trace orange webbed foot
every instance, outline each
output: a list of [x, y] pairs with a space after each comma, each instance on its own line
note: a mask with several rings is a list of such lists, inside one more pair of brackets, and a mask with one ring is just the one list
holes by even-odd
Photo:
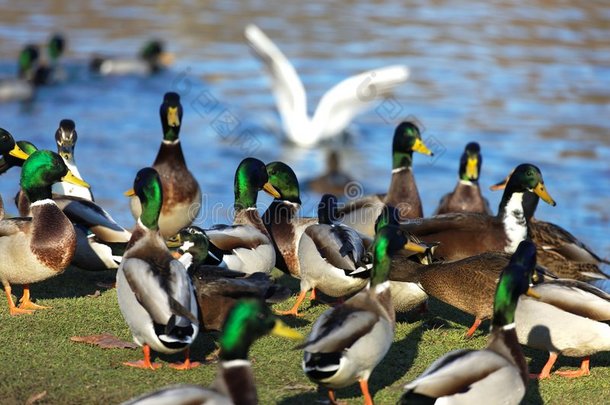
[[139, 361], [123, 362], [123, 365], [136, 368], [149, 369], [155, 370], [161, 367], [161, 364], [156, 363], [152, 362], [148, 362], [144, 360], [137, 360]]

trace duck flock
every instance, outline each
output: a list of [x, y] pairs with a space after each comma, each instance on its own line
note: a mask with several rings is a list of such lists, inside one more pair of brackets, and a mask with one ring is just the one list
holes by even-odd
[[[54, 135], [58, 151], [40, 150], [26, 140], [15, 141], [9, 132], [0, 128], [0, 173], [20, 169], [20, 190], [15, 200], [20, 216], [0, 219], [0, 274], [11, 315], [26, 315], [47, 308], [33, 302], [29, 286], [60, 274], [71, 265], [90, 271], [115, 269], [118, 306], [144, 357], [124, 365], [153, 370], [162, 365], [153, 361], [154, 354], [184, 353], [184, 361], [169, 366], [185, 371], [201, 365], [190, 357], [189, 347], [203, 331], [220, 331], [217, 379], [211, 388], [179, 384], [134, 398], [130, 404], [257, 404], [256, 386], [248, 357], [249, 347], [261, 336], [272, 334], [298, 341], [304, 375], [324, 390], [332, 404], [338, 401], [334, 390], [359, 383], [365, 405], [374, 403], [367, 381], [393, 344], [397, 313], [426, 309], [431, 296], [474, 317], [465, 337], [472, 336], [483, 320], [492, 320], [487, 346], [482, 350], [455, 350], [434, 361], [423, 374], [406, 384], [399, 403], [457, 403], [518, 404], [523, 399], [529, 378], [548, 379], [559, 355], [582, 358], [580, 369], [553, 373], [569, 377], [590, 375], [590, 356], [610, 349], [610, 295], [587, 282], [608, 277], [601, 269], [609, 264], [561, 226], [533, 218], [539, 200], [555, 206], [539, 167], [531, 163], [520, 163], [496, 188], [504, 191], [497, 211], [483, 198], [478, 182], [482, 159], [478, 143], [467, 143], [460, 161], [456, 187], [442, 198], [433, 215], [425, 218], [412, 167], [414, 152], [431, 155], [415, 122], [403, 121], [394, 130], [391, 154], [391, 180], [388, 192], [345, 201], [330, 193], [322, 196], [316, 217], [302, 216], [299, 180], [288, 164], [278, 161], [265, 163], [254, 156], [245, 157], [234, 171], [234, 222], [203, 229], [192, 223], [202, 209], [202, 191], [186, 164], [181, 145], [182, 104], [178, 93], [168, 91], [162, 98], [159, 112], [163, 134], [155, 162], [143, 162], [127, 194], [136, 226], [125, 230], [95, 201], [89, 184], [82, 178], [75, 163], [76, 125], [72, 119], [62, 119]], [[357, 75], [329, 90], [311, 119], [306, 114], [305, 91], [293, 67], [260, 28], [248, 26], [245, 37], [269, 69], [287, 139], [307, 148], [338, 135], [367, 103], [349, 96], [365, 76]], [[65, 40], [57, 34], [49, 41], [49, 61], [40, 62], [38, 48], [26, 45], [19, 58], [19, 78], [2, 83], [2, 100], [30, 98], [35, 88], [56, 77]], [[90, 67], [102, 74], [154, 73], [167, 64], [162, 44], [153, 40], [134, 61], [95, 57]], [[313, 324], [306, 338], [279, 319], [297, 315], [309, 291], [311, 300], [333, 303]], [[408, 78], [407, 67], [393, 66], [378, 70], [377, 81], [380, 96]], [[530, 374], [521, 345], [550, 354], [543, 369]], [[276, 280], [276, 269], [300, 281], [298, 296]], [[260, 190], [274, 197], [262, 216], [256, 207]], [[288, 311], [273, 310], [270, 305], [287, 300], [295, 300]], [[12, 285], [23, 285], [23, 295], [17, 303], [11, 292]]]

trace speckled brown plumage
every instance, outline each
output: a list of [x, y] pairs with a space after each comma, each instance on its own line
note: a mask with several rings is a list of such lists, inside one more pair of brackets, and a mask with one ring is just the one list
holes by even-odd
[[411, 168], [404, 168], [393, 174], [388, 191], [383, 200], [384, 204], [393, 206], [397, 208], [399, 212], [401, 220], [413, 218], [419, 218], [423, 217], [423, 210], [420, 197]]
[[[172, 211], [172, 207], [178, 203], [190, 202], [193, 204], [200, 203], [199, 196], [199, 186], [193, 175], [187, 168], [181, 146], [179, 140], [174, 143], [162, 143], [159, 150], [153, 166], [160, 175], [163, 191], [163, 201], [161, 215], [170, 215]], [[192, 206], [192, 213], [193, 215], [191, 219], [195, 218], [199, 212], [201, 206]]]
[[76, 248], [76, 235], [72, 224], [59, 208], [54, 204], [44, 204], [46, 205], [36, 206], [32, 209], [32, 215], [37, 219], [32, 224], [31, 249], [41, 263], [50, 268], [58, 272], [62, 272], [71, 262]]

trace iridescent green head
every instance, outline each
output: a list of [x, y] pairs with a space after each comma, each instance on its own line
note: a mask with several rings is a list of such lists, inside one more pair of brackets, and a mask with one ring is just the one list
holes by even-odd
[[277, 318], [269, 308], [260, 300], [242, 299], [236, 303], [226, 318], [219, 341], [220, 347], [220, 359], [224, 361], [240, 359], [244, 360], [247, 359], [248, 351], [251, 345], [259, 338], [270, 333], [275, 335], [293, 339], [302, 339], [302, 335], [294, 329], [290, 328]]
[[[546, 189], [542, 175], [538, 167], [532, 164], [525, 163], [516, 167], [510, 176], [506, 185], [500, 204], [499, 214], [502, 214], [514, 193], [525, 193], [529, 192], [533, 193], [550, 205], [555, 206], [556, 204]], [[525, 215], [530, 218], [533, 213], [532, 212], [526, 212]], [[535, 204], [533, 208], [535, 209]]]
[[25, 162], [22, 167], [20, 184], [30, 202], [51, 198], [51, 188], [54, 183], [64, 181], [86, 187], [90, 187], [87, 183], [73, 175], [68, 169], [62, 158], [57, 154], [53, 152], [45, 150], [39, 150], [30, 155]]
[[156, 170], [150, 167], [147, 167], [140, 170], [135, 177], [133, 191], [138, 197], [140, 201], [142, 209], [140, 220], [145, 227], [154, 230], [158, 230], [158, 219], [161, 211], [163, 199], [163, 194], [161, 180]]
[[27, 80], [33, 79], [34, 75], [34, 69], [39, 60], [40, 54], [37, 46], [31, 44], [25, 46], [21, 51], [19, 55], [18, 62], [18, 74], [19, 78]]
[[279, 192], [269, 182], [269, 177], [264, 163], [256, 158], [249, 157], [242, 160], [236, 171], [234, 179], [234, 188], [235, 200], [234, 207], [236, 211], [256, 207], [258, 192], [263, 190], [276, 198], [280, 196]]
[[28, 158], [29, 154], [23, 151], [19, 145], [15, 141], [11, 133], [4, 129], [0, 127], [0, 155], [6, 156], [8, 155], [23, 161]]
[[515, 322], [514, 316], [519, 297], [523, 293], [537, 298], [537, 296], [530, 288], [536, 264], [536, 246], [530, 241], [524, 240], [519, 244], [508, 265], [503, 271], [498, 282], [494, 303], [494, 312], [492, 325], [500, 327]]
[[432, 156], [433, 154], [423, 142], [419, 129], [414, 123], [408, 122], [402, 122], [397, 127], [394, 134], [392, 151], [393, 161], [393, 169], [404, 168], [409, 168], [412, 164], [412, 156], [413, 152], [416, 152]]
[[275, 198], [290, 202], [301, 205], [299, 183], [295, 173], [287, 164], [279, 161], [268, 163], [266, 168], [269, 178], [269, 183], [276, 189], [280, 196]]
[[482, 161], [482, 157], [480, 153], [480, 145], [476, 142], [469, 142], [466, 146], [460, 160], [459, 177], [462, 180], [474, 182], [478, 182]]
[[208, 255], [209, 239], [204, 230], [196, 226], [189, 226], [180, 230], [178, 234], [171, 238], [166, 242], [169, 247], [176, 250], [181, 254], [189, 253], [193, 256], [192, 265], [196, 267], [197, 265], [202, 264]]
[[146, 43], [142, 48], [139, 55], [141, 59], [151, 62], [156, 62], [156, 60], [163, 52], [163, 47], [164, 49], [163, 43], [159, 40], [151, 40]]
[[178, 140], [183, 114], [183, 109], [180, 100], [180, 96], [174, 92], [167, 92], [160, 107], [160, 116], [164, 137], [164, 141], [172, 142]]
[[379, 229], [380, 229], [388, 225], [398, 225], [399, 223], [400, 213], [398, 209], [391, 205], [385, 205], [382, 210], [382, 211], [378, 217], [375, 222], [375, 232], [377, 233]]
[[57, 34], [52, 35], [48, 43], [48, 52], [51, 62], [57, 61], [61, 56], [64, 53], [66, 40], [63, 35], [59, 33], [55, 33]]

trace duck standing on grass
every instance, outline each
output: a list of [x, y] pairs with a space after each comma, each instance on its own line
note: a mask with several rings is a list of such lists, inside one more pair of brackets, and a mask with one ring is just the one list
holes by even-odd
[[242, 160], [236, 170], [234, 180], [234, 216], [233, 225], [218, 224], [206, 231], [210, 241], [210, 251], [217, 260], [211, 260], [206, 263], [224, 265], [230, 269], [250, 274], [257, 272], [270, 273], [276, 264], [276, 254], [270, 237], [259, 213], [256, 204], [259, 191], [263, 190], [275, 198], [279, 196], [278, 192], [269, 181], [269, 177], [264, 163], [256, 158], [249, 157]]
[[466, 146], [460, 160], [460, 164], [458, 174], [459, 176], [458, 183], [453, 191], [443, 196], [434, 214], [435, 215], [456, 212], [474, 212], [492, 215], [488, 200], [483, 197], [478, 182], [481, 170], [482, 160], [480, 149], [480, 145], [476, 142], [470, 142]]
[[528, 380], [527, 365], [515, 331], [515, 325], [520, 323], [520, 318], [516, 313], [519, 297], [524, 294], [536, 297], [535, 293], [529, 287], [536, 262], [536, 248], [530, 241], [522, 241], [500, 277], [495, 294], [492, 326], [487, 347], [482, 350], [463, 349], [450, 352], [438, 359], [420, 376], [405, 386], [405, 392], [400, 400], [399, 404], [424, 403], [463, 404], [519, 404], [524, 396]]
[[[0, 262], [0, 276], [7, 298], [11, 315], [28, 314], [34, 310], [47, 308], [31, 302], [29, 284], [44, 280], [62, 273], [72, 260], [76, 247], [76, 236], [72, 224], [51, 198], [51, 187], [53, 183], [61, 181], [70, 181], [82, 186], [88, 186], [85, 182], [73, 176], [66, 166], [62, 158], [54, 152], [41, 150], [34, 153], [23, 164], [20, 183], [21, 187], [31, 203], [31, 217], [4, 219], [0, 221], [0, 250], [2, 258]], [[18, 309], [14, 304], [11, 293], [11, 284], [24, 284], [24, 291]]]
[[[153, 166], [160, 176], [163, 189], [163, 206], [159, 220], [159, 226], [161, 234], [166, 239], [174, 235], [181, 229], [191, 224], [198, 214], [201, 208], [202, 197], [198, 183], [186, 165], [179, 137], [182, 121], [183, 111], [179, 95], [174, 92], [167, 92], [159, 109], [163, 133], [163, 139]], [[131, 210], [134, 218], [139, 218], [141, 211], [140, 203], [134, 195], [132, 189], [124, 194], [131, 197]]]
[[116, 283], [119, 306], [137, 344], [143, 347], [144, 360], [123, 363], [132, 367], [156, 369], [161, 366], [151, 362], [150, 350], [169, 354], [185, 350], [185, 362], [181, 364], [173, 364], [169, 366], [178, 369], [188, 369], [198, 366], [198, 363], [190, 362], [188, 349], [198, 333], [198, 315], [196, 298], [192, 284], [185, 268], [179, 261], [173, 258], [161, 235], [158, 222], [163, 202], [163, 191], [159, 175], [154, 168], [144, 168], [139, 171], [134, 181], [134, 191], [141, 203], [142, 210], [118, 270]]
[[402, 248], [409, 249], [407, 237], [395, 226], [385, 226], [378, 231], [373, 246], [373, 266], [369, 286], [342, 304], [326, 311], [317, 319], [308, 338], [300, 347], [304, 349], [303, 369], [308, 378], [327, 389], [331, 403], [336, 403], [334, 389], [346, 387], [358, 381], [367, 405], [373, 405], [373, 399], [368, 390], [368, 380], [373, 370], [385, 356], [393, 342], [395, 323], [395, 314], [392, 302], [388, 279], [391, 263], [390, 255]]
[[215, 382], [209, 389], [194, 385], [179, 385], [167, 387], [155, 392], [145, 394], [122, 405], [146, 405], [161, 404], [184, 405], [229, 405], [233, 404], [244, 405], [258, 405], [258, 399], [252, 366], [248, 358], [248, 353], [253, 343], [260, 338], [268, 334], [296, 340], [302, 339], [302, 335], [297, 331], [287, 326], [273, 315], [272, 311], [261, 301], [250, 299], [245, 299], [237, 302], [229, 314], [224, 324], [220, 342], [220, 350], [218, 370]]

